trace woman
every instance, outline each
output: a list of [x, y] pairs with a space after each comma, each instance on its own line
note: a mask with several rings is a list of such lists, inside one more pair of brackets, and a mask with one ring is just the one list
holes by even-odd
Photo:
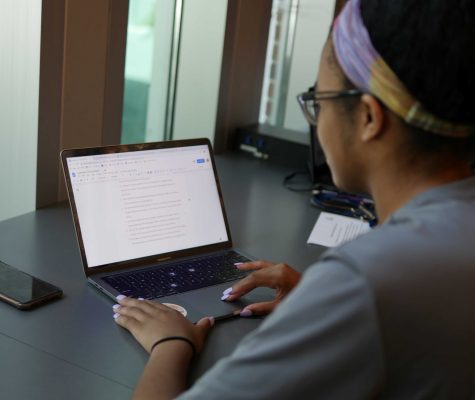
[[337, 20], [323, 51], [314, 95], [300, 95], [307, 119], [318, 126], [318, 135], [336, 184], [346, 191], [365, 191], [373, 195], [380, 223], [371, 232], [325, 254], [302, 277], [288, 266], [265, 262], [249, 263], [240, 268], [257, 270], [224, 294], [224, 300], [232, 301], [258, 285], [277, 288], [276, 302], [247, 306], [242, 316], [271, 313], [256, 331], [246, 337], [230, 357], [223, 359], [185, 393], [186, 369], [195, 350], [199, 352], [214, 320], [205, 318], [193, 326], [175, 312], [157, 303], [121, 298], [116, 309], [116, 322], [130, 331], [151, 355], [135, 394], [136, 398], [171, 398], [180, 395], [182, 399], [326, 398], [337, 399], [370, 398], [473, 398], [475, 391], [475, 183], [470, 164], [474, 146], [475, 115], [470, 105], [475, 86], [475, 2], [442, 0], [350, 0]]

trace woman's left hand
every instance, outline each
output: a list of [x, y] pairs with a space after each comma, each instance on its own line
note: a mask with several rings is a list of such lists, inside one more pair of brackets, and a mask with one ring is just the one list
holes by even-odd
[[118, 296], [117, 298], [119, 305], [114, 306], [113, 310], [115, 313], [114, 317], [117, 324], [130, 331], [135, 338], [144, 348], [149, 353], [153, 344], [162, 338], [173, 336], [180, 336], [188, 338], [193, 342], [198, 353], [202, 350], [207, 335], [214, 322], [212, 317], [203, 318], [194, 325], [176, 310], [157, 302], [146, 300], [137, 300], [137, 299]]

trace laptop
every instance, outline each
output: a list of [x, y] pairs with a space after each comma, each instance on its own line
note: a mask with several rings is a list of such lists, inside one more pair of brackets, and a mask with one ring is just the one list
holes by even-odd
[[272, 299], [270, 290], [258, 289], [235, 303], [221, 302], [222, 292], [247, 275], [235, 266], [251, 259], [233, 247], [210, 141], [206, 138], [176, 141], [62, 150], [61, 157], [72, 214], [85, 275], [90, 283], [113, 299], [119, 294], [158, 301], [176, 309], [193, 322], [205, 316], [213, 316], [218, 319], [234, 316], [247, 304]]

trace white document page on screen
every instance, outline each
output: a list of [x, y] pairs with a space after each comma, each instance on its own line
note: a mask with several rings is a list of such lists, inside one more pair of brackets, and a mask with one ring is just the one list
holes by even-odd
[[88, 265], [92, 267], [216, 243], [228, 241], [224, 219], [211, 161], [207, 146], [193, 146], [180, 148], [139, 151], [67, 158], [68, 168]]

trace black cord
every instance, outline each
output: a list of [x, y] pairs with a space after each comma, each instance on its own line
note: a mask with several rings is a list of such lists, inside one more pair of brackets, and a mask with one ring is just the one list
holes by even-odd
[[284, 187], [293, 192], [313, 192], [310, 201], [312, 205], [324, 211], [361, 219], [368, 221], [372, 227], [378, 223], [373, 204], [367, 195], [359, 193], [350, 193], [343, 191], [332, 185], [321, 183], [314, 183], [310, 186], [300, 187], [291, 186], [291, 182], [296, 177], [300, 175], [305, 175], [310, 176], [310, 171], [295, 171], [284, 177], [283, 182]]
[[291, 186], [291, 182], [294, 178], [298, 176], [305, 175], [310, 176], [310, 175], [309, 171], [295, 171], [284, 177], [283, 182], [284, 187], [289, 190], [295, 192], [310, 192], [314, 189], [314, 185], [303, 187], [297, 187]]

